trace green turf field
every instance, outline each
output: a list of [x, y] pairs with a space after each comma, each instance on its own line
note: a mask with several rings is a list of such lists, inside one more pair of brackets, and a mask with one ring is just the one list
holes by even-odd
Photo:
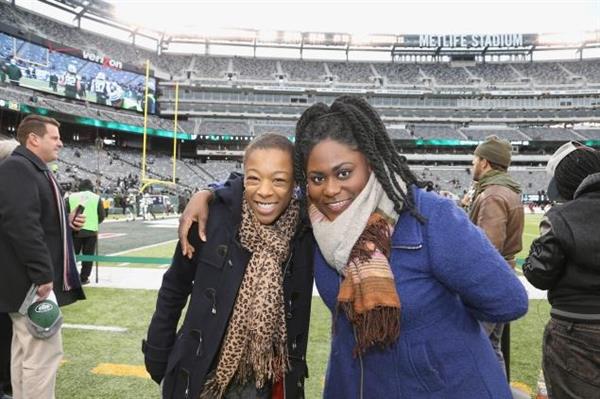
[[[97, 374], [98, 366], [104, 364], [137, 366], [138, 372], [143, 370], [143, 358], [140, 348], [140, 343], [145, 334], [156, 301], [156, 290], [125, 290], [102, 288], [87, 288], [88, 299], [63, 309], [66, 323], [126, 327], [128, 332], [111, 332], [89, 331], [67, 328], [63, 329], [65, 360], [58, 375], [57, 398], [117, 399], [132, 398], [159, 398], [157, 386], [151, 379], [128, 375], [127, 369], [122, 377], [115, 374], [124, 373], [115, 366], [112, 375]], [[512, 324], [512, 379], [534, 388], [539, 373], [541, 357], [541, 341], [543, 328], [548, 318], [549, 308], [545, 300], [531, 300], [530, 310], [526, 317]], [[321, 398], [329, 345], [330, 316], [322, 301], [315, 297], [312, 310], [308, 354], [310, 377], [307, 381], [306, 398]]]
[[[64, 308], [65, 322], [71, 324], [79, 324], [122, 327], [127, 328], [127, 332], [92, 331], [68, 328], [63, 329], [65, 352], [65, 361], [58, 374], [57, 398], [159, 398], [157, 385], [143, 374], [143, 358], [139, 344], [144, 336], [155, 305], [157, 290], [145, 290], [98, 288], [89, 288], [85, 289], [89, 299]], [[511, 355], [511, 380], [531, 387], [534, 393], [541, 362], [541, 340], [544, 326], [548, 319], [549, 307], [546, 300], [531, 300], [528, 315], [512, 324]], [[175, 246], [175, 242], [163, 243], [176, 237], [176, 229], [152, 229], [147, 237], [149, 223], [122, 223], [102, 224], [102, 231], [119, 232], [126, 235], [101, 241], [100, 247], [108, 250], [102, 254], [118, 252], [128, 256], [157, 257], [171, 257]], [[310, 377], [307, 381], [306, 398], [321, 398], [326, 365], [329, 349], [330, 315], [320, 299], [315, 296], [312, 308], [308, 355]], [[531, 242], [537, 234], [540, 215], [527, 215], [524, 237], [524, 249], [519, 257], [525, 257]], [[154, 246], [144, 249], [137, 249], [150, 241]], [[161, 266], [142, 264], [137, 266], [155, 268]], [[127, 263], [126, 268], [135, 266]], [[111, 267], [120, 267], [118, 263]]]
[[525, 219], [525, 224], [523, 236], [523, 248], [521, 252], [516, 257], [524, 259], [528, 254], [531, 243], [535, 238], [539, 236], [539, 223], [543, 215], [533, 214], [526, 214]]

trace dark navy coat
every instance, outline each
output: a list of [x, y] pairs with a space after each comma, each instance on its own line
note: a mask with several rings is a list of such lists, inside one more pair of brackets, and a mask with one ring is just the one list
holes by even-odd
[[[179, 244], [176, 249], [172, 264], [165, 274], [158, 295], [156, 309], [149, 327], [147, 340], [143, 344], [146, 367], [154, 380], [158, 382], [164, 377], [162, 389], [164, 398], [197, 398], [206, 380], [207, 374], [216, 367], [219, 351], [245, 270], [251, 254], [240, 245], [238, 234], [238, 228], [241, 222], [241, 207], [243, 191], [243, 181], [240, 176], [234, 177], [223, 188], [217, 191], [210, 207], [210, 214], [206, 228], [207, 243], [201, 242], [198, 236], [196, 223], [191, 228], [187, 237], [196, 250], [191, 260], [182, 256]], [[304, 380], [307, 376], [306, 356], [313, 278], [313, 263], [314, 239], [311, 230], [303, 223], [298, 229], [291, 245], [290, 257], [282, 266], [284, 270], [284, 297], [286, 310], [288, 342], [291, 370], [285, 377], [284, 384], [286, 398], [304, 398]], [[191, 298], [183, 324], [177, 333], [178, 320], [191, 293]]]

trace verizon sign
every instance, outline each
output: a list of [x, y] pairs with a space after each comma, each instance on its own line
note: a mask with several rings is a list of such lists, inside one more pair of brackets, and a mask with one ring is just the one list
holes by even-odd
[[82, 55], [84, 59], [97, 63], [101, 64], [105, 66], [117, 69], [123, 69], [123, 62], [115, 60], [105, 56], [101, 56], [92, 52], [87, 51], [83, 49]]

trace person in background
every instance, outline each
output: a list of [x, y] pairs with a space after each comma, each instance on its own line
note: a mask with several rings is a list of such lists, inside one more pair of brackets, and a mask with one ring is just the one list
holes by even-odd
[[7, 77], [7, 64], [4, 60], [0, 58], [0, 84], [2, 84], [6, 83]]
[[140, 200], [140, 205], [142, 213], [142, 217], [144, 221], [149, 219], [149, 214], [152, 216], [153, 220], [156, 220], [156, 216], [154, 212], [154, 197], [152, 196], [148, 193], [144, 193]]
[[[342, 95], [329, 107], [321, 102], [311, 106], [303, 113], [296, 127], [294, 171], [318, 246], [314, 259], [315, 281], [321, 297], [332, 313], [331, 349], [323, 394], [325, 399], [436, 398], [452, 399], [479, 398], [511, 398], [511, 390], [479, 321], [506, 322], [525, 315], [528, 305], [527, 294], [522, 284], [486, 237], [452, 201], [420, 188], [416, 178], [397, 152], [377, 112], [362, 98]], [[207, 194], [196, 194], [181, 217], [180, 238], [188, 231], [191, 219], [199, 221], [199, 235], [208, 239], [214, 234], [200, 226], [207, 216], [206, 205]], [[181, 245], [182, 251], [194, 251], [187, 241]]]
[[[80, 230], [73, 232], [73, 239], [75, 254], [94, 255], [98, 240], [99, 224], [105, 219], [105, 211], [101, 200], [99, 196], [93, 192], [94, 188], [92, 182], [88, 179], [83, 179], [79, 185], [79, 191], [70, 195], [67, 199], [66, 203], [68, 212], [75, 211], [79, 205], [84, 207], [83, 214], [85, 218], [85, 223]], [[80, 276], [81, 284], [89, 284], [89, 277], [91, 273], [93, 261], [82, 261], [82, 264]]]
[[[110, 211], [111, 201], [110, 203], [110, 199], [108, 196], [104, 198], [101, 198], [101, 201], [105, 218], [108, 217]], [[99, 184], [99, 182], [96, 183]]]
[[548, 299], [551, 305], [550, 318], [544, 331], [542, 348], [543, 356], [542, 366], [549, 398], [555, 399], [574, 398], [597, 398], [600, 392], [600, 268], [600, 236], [597, 231], [600, 224], [600, 152], [576, 142], [569, 142], [560, 147], [552, 156], [547, 165], [547, 171], [552, 178], [547, 193], [548, 198], [559, 203], [548, 211], [540, 222], [540, 236], [533, 241], [529, 254], [523, 266], [524, 275], [531, 284], [540, 289], [548, 291]]
[[20, 67], [18, 66], [16, 58], [12, 58], [6, 68], [6, 75], [8, 76], [9, 82], [11, 85], [18, 86], [20, 85], [20, 81], [22, 77], [22, 72]]
[[[521, 186], [507, 172], [510, 165], [512, 148], [509, 142], [494, 136], [488, 136], [474, 151], [472, 176], [475, 183], [469, 210], [469, 217], [473, 223], [481, 228], [512, 269], [516, 266], [515, 255], [521, 251], [524, 225], [524, 210], [521, 200]], [[507, 369], [501, 347], [501, 340], [504, 328], [504, 323], [484, 323], [483, 326], [488, 334], [499, 361], [505, 370]]]
[[[10, 393], [12, 393], [10, 367], [12, 332], [12, 322], [8, 314], [9, 313], [0, 313], [0, 399], [11, 399]], [[10, 155], [19, 144], [16, 140], [0, 140], [0, 163]]]
[[[312, 257], [314, 240], [306, 220], [301, 219], [298, 200], [294, 198], [293, 145], [287, 138], [274, 134], [265, 134], [254, 139], [244, 152], [244, 177], [234, 175], [224, 191], [216, 195], [210, 206], [212, 215], [205, 224], [210, 238], [203, 243], [194, 226], [187, 237], [197, 250], [188, 259], [177, 246], [172, 264], [165, 274], [158, 295], [156, 309], [149, 327], [147, 340], [143, 344], [146, 368], [153, 380], [161, 385], [163, 398], [220, 398], [297, 399], [304, 398], [304, 380], [307, 376], [306, 356], [312, 288]], [[180, 314], [191, 296], [183, 324], [176, 335]]]
[[27, 115], [17, 127], [17, 138], [20, 144], [7, 159], [0, 164], [0, 257], [2, 261], [2, 277], [0, 281], [0, 313], [9, 313], [13, 324], [13, 336], [11, 348], [11, 383], [15, 398], [53, 399], [57, 372], [63, 353], [61, 329], [47, 339], [39, 339], [28, 330], [28, 319], [18, 311], [33, 284], [40, 300], [48, 298], [53, 291], [59, 306], [65, 306], [85, 297], [81, 287], [74, 257], [70, 229], [79, 229], [85, 222], [84, 217], [67, 214], [60, 189], [47, 164], [57, 159], [62, 145], [59, 130], [60, 124], [54, 119], [36, 115]]

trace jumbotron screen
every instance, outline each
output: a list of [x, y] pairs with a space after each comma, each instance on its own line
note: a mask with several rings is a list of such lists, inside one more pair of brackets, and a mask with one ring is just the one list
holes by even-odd
[[[6, 80], [13, 84], [78, 100], [87, 101], [118, 108], [143, 112], [144, 108], [145, 75], [123, 70], [60, 52], [52, 51], [48, 48], [0, 32], [0, 65], [6, 76]], [[150, 78], [148, 84], [149, 96], [148, 113], [155, 113], [155, 78]]]

